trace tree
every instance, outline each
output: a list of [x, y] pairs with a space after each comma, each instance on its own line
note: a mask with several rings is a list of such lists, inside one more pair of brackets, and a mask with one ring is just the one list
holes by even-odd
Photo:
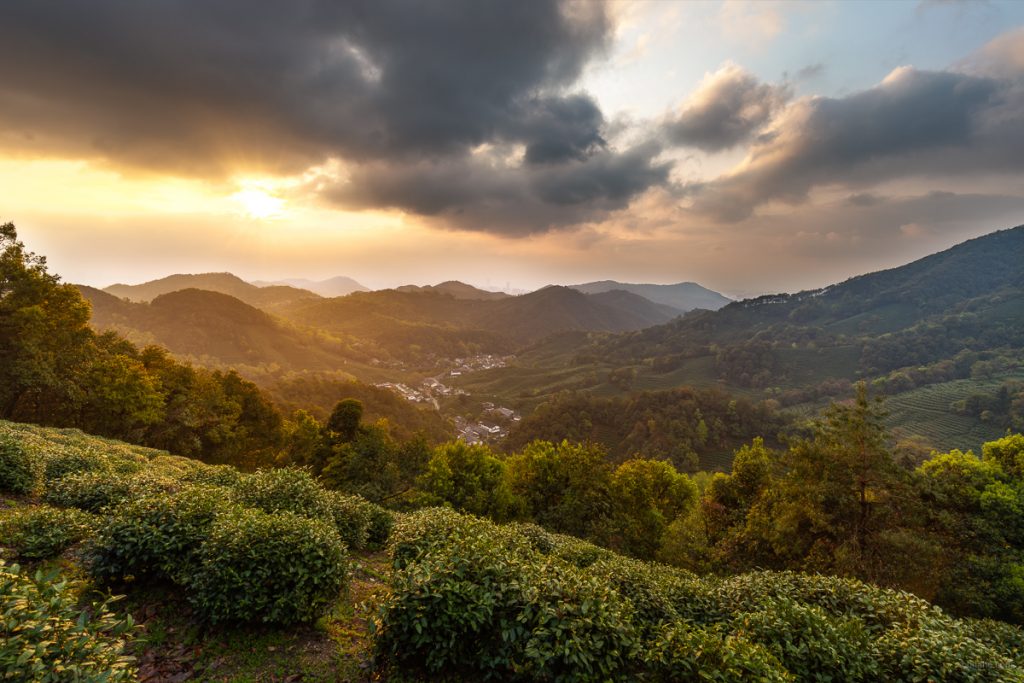
[[487, 516], [499, 521], [504, 521], [514, 518], [521, 510], [521, 503], [515, 499], [505, 480], [505, 463], [493, 454], [487, 446], [482, 444], [469, 445], [461, 441], [454, 441], [440, 445], [434, 449], [426, 470], [420, 479], [420, 487], [427, 495], [428, 501], [447, 504], [458, 510], [472, 514]]
[[363, 406], [361, 402], [355, 399], [348, 398], [340, 401], [336, 404], [328, 420], [326, 427], [335, 442], [350, 442], [354, 440], [362, 418]]
[[668, 525], [692, 506], [698, 497], [696, 487], [686, 474], [681, 474], [668, 462], [644, 459], [632, 459], [618, 466], [612, 475], [609, 488], [614, 511], [612, 525], [612, 546], [618, 550], [643, 559], [652, 559], [659, 548]]

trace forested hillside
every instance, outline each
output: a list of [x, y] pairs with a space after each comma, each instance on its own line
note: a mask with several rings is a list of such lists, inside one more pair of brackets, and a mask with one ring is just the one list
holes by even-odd
[[307, 290], [287, 285], [271, 285], [259, 287], [244, 281], [231, 273], [207, 273], [203, 274], [178, 274], [137, 285], [114, 284], [102, 290], [118, 298], [138, 302], [146, 302], [151, 301], [162, 295], [188, 289], [196, 289], [222, 293], [236, 298], [254, 307], [270, 309], [303, 300], [319, 298], [319, 295]]

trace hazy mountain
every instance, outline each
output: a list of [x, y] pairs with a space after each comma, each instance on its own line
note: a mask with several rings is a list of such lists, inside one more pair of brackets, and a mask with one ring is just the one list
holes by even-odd
[[292, 278], [269, 282], [265, 281], [253, 281], [252, 284], [259, 287], [280, 286], [288, 286], [307, 290], [324, 297], [331, 297], [344, 296], [353, 292], [364, 291], [370, 291], [369, 289], [353, 279], [345, 276], [337, 276], [329, 279], [317, 281], [301, 278]]
[[186, 289], [197, 289], [226, 294], [257, 308], [271, 309], [297, 301], [319, 298], [314, 292], [290, 286], [276, 285], [261, 287], [251, 284], [230, 273], [206, 273], [202, 274], [177, 274], [137, 285], [115, 284], [103, 289], [108, 294], [135, 302], [148, 302], [161, 295]]
[[319, 327], [333, 333], [366, 339], [400, 357], [415, 348], [416, 353], [450, 356], [462, 355], [473, 351], [506, 352], [554, 333], [572, 330], [618, 332], [638, 329], [671, 320], [678, 312], [625, 291], [588, 295], [566, 287], [549, 287], [521, 296], [500, 296], [488, 299], [458, 298], [436, 287], [354, 293], [347, 297], [301, 302], [281, 310], [283, 315], [304, 325]]
[[408, 292], [435, 292], [449, 295], [456, 299], [471, 300], [495, 300], [507, 298], [509, 295], [503, 292], [494, 292], [480, 289], [458, 281], [448, 281], [433, 285], [424, 286], [410, 285], [397, 286], [397, 291]]
[[99, 330], [117, 330], [138, 343], [158, 343], [176, 354], [219, 363], [256, 366], [275, 364], [287, 369], [340, 369], [349, 357], [342, 345], [321, 339], [310, 333], [292, 328], [265, 312], [227, 294], [199, 289], [187, 289], [160, 295], [148, 303], [127, 302], [103, 291], [80, 285], [79, 290], [93, 306], [92, 325]]
[[681, 312], [685, 312], [695, 309], [717, 310], [733, 301], [719, 293], [692, 282], [686, 282], [668, 285], [622, 283], [610, 280], [606, 280], [570, 286], [574, 289], [589, 294], [601, 293], [616, 290], [626, 291], [643, 297], [653, 302], [669, 306]]

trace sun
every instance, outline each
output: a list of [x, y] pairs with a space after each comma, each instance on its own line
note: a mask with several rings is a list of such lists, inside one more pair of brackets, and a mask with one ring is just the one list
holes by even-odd
[[241, 206], [245, 213], [252, 218], [259, 219], [271, 219], [281, 217], [284, 211], [285, 201], [261, 189], [251, 187], [240, 190], [229, 197]]

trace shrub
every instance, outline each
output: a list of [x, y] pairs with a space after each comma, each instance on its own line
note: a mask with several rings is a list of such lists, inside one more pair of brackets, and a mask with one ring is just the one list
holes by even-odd
[[602, 680], [624, 676], [632, 667], [639, 642], [634, 624], [632, 606], [611, 588], [608, 581], [561, 561], [547, 561], [533, 550], [526, 538], [510, 527], [501, 527], [444, 509], [431, 509], [408, 515], [395, 527], [390, 545], [394, 562], [393, 590], [381, 605], [373, 624], [380, 663], [434, 673], [458, 674], [473, 680], [490, 677], [529, 680]]
[[192, 486], [172, 494], [157, 494], [146, 496], [124, 503], [102, 522], [86, 553], [89, 572], [98, 579], [117, 580], [133, 577], [164, 577], [181, 582], [191, 569], [194, 557], [217, 515], [230, 507], [228, 494], [223, 488]]
[[904, 626], [896, 626], [886, 631], [876, 643], [884, 679], [903, 681], [942, 681], [946, 683], [1024, 683], [1024, 670], [990, 646], [947, 627], [943, 620], [936, 624], [925, 624], [915, 629]]
[[0, 560], [0, 679], [44, 683], [66, 681], [85, 683], [112, 683], [135, 680], [135, 672], [130, 659], [123, 655], [125, 640], [135, 628], [131, 617], [117, 618], [108, 609], [109, 601], [86, 610], [78, 609], [78, 598], [72, 586], [55, 574], [26, 576], [17, 565], [6, 565]]
[[396, 517], [394, 513], [378, 504], [367, 501], [369, 508], [370, 522], [368, 527], [367, 548], [372, 549], [377, 549], [382, 548], [387, 544], [394, 526]]
[[131, 485], [127, 478], [108, 472], [84, 471], [69, 474], [49, 484], [43, 497], [47, 503], [61, 507], [76, 508], [91, 512], [98, 512], [105, 507], [118, 504], [128, 497], [131, 491]]
[[782, 599], [774, 601], [758, 612], [742, 614], [736, 618], [736, 629], [741, 637], [764, 646], [800, 681], [874, 681], [878, 679], [878, 665], [873, 656], [870, 638], [862, 623], [855, 619], [842, 619], [828, 616], [820, 607], [799, 604], [789, 600]]
[[47, 486], [69, 474], [85, 472], [95, 472], [110, 473], [114, 470], [108, 457], [101, 452], [88, 448], [76, 448], [60, 447], [46, 451], [44, 456], [45, 470], [44, 476]]
[[335, 527], [341, 539], [349, 549], [356, 550], [364, 549], [367, 545], [371, 520], [371, 514], [370, 503], [359, 497], [332, 491], [328, 493], [329, 503]]
[[725, 632], [719, 628], [705, 629], [694, 629], [684, 625], [665, 625], [661, 631], [644, 649], [643, 667], [647, 674], [644, 679], [659, 683], [705, 680], [720, 683], [744, 683], [748, 681], [758, 681], [764, 683], [781, 683], [794, 680], [792, 676], [770, 652], [761, 646]]
[[346, 584], [347, 572], [345, 547], [334, 528], [325, 521], [304, 518], [289, 512], [272, 514], [252, 509], [236, 509], [218, 517], [200, 548], [197, 566], [189, 584], [193, 591], [190, 598], [197, 610], [212, 622], [239, 621], [283, 624], [310, 621], [320, 616], [336, 601]]
[[39, 490], [43, 477], [43, 462], [36, 453], [26, 448], [13, 437], [5, 434], [0, 436], [0, 491], [11, 493], [31, 495]]
[[45, 506], [37, 506], [18, 510], [0, 520], [0, 538], [4, 539], [3, 543], [14, 549], [19, 556], [28, 559], [39, 559], [53, 557], [72, 545], [85, 538], [91, 533], [95, 523], [93, 515], [74, 509], [63, 510]]
[[307, 470], [298, 468], [284, 468], [278, 469], [262, 470], [242, 478], [234, 489], [235, 500], [244, 506], [256, 508], [268, 513], [291, 512], [304, 517], [325, 520], [333, 520], [333, 515], [329, 497], [326, 491], [312, 476]]

